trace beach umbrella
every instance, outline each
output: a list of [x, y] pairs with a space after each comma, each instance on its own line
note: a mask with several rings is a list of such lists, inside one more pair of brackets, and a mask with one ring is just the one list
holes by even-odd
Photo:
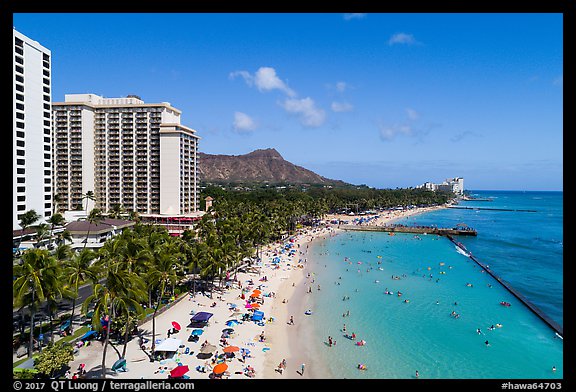
[[193, 331], [192, 329], [191, 335], [196, 336], [202, 335], [204, 331], [201, 329], [194, 329]]
[[115, 362], [112, 367], [112, 370], [115, 371], [124, 367], [125, 367], [126, 363], [126, 359], [122, 358], [121, 358]]
[[179, 323], [175, 321], [172, 321], [172, 325], [174, 328], [175, 329], [179, 331], [181, 330], [181, 327]]
[[214, 353], [217, 349], [217, 347], [211, 344], [208, 344], [201, 348], [200, 353], [205, 354], [210, 354]]
[[228, 365], [225, 363], [219, 363], [221, 364], [217, 364], [213, 369], [213, 373], [215, 374], [219, 374], [223, 373], [228, 369]]
[[228, 303], [229, 308], [233, 309], [237, 308], [237, 304], [233, 303]]
[[212, 313], [206, 312], [197, 312], [191, 319], [191, 321], [198, 322], [205, 322], [209, 320], [213, 315]]
[[226, 328], [221, 331], [224, 333], [229, 333], [227, 334], [234, 333], [234, 329], [232, 328]]
[[239, 351], [239, 347], [235, 346], [226, 346], [228, 347], [224, 347], [223, 352], [228, 353], [236, 352]]
[[261, 306], [257, 303], [252, 303], [251, 306], [251, 308], [258, 308]]
[[226, 323], [226, 325], [232, 327], [237, 325], [240, 323], [236, 320], [228, 320]]
[[252, 308], [252, 304], [248, 303], [245, 305], [245, 308], [250, 309]]
[[256, 294], [260, 294], [261, 292], [261, 290], [257, 289], [253, 290], [253, 293]]
[[177, 378], [181, 377], [186, 373], [189, 371], [189, 367], [186, 365], [181, 365], [183, 366], [178, 366], [170, 371], [170, 374], [172, 378]]
[[257, 297], [261, 294], [259, 293], [254, 293], [254, 292], [249, 296], [253, 298], [256, 297]]

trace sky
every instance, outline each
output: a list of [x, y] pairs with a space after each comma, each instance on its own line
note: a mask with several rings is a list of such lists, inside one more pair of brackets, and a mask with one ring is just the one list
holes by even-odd
[[168, 102], [182, 112], [180, 123], [197, 131], [201, 153], [238, 155], [265, 148], [275, 148], [285, 159], [328, 178], [379, 188], [417, 187], [427, 181], [439, 183], [448, 178], [463, 177], [466, 190], [563, 190], [563, 13], [116, 13], [13, 13], [13, 27], [52, 51], [52, 102], [63, 102], [66, 94], [94, 93], [108, 98], [138, 95], [147, 103]]

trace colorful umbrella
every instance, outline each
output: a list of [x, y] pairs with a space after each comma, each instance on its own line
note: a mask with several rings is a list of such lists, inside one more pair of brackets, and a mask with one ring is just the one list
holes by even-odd
[[179, 331], [181, 330], [181, 328], [180, 324], [175, 321], [174, 322], [173, 320], [172, 325], [174, 328], [175, 329]]
[[255, 289], [254, 291], [253, 289], [253, 294], [257, 294], [257, 295], [261, 294], [261, 291], [259, 289]]
[[219, 363], [221, 364], [217, 364], [213, 369], [213, 373], [215, 374], [219, 374], [223, 373], [228, 369], [228, 365], [225, 363]]
[[194, 329], [191, 333], [191, 335], [196, 336], [202, 335], [204, 331], [201, 329]]
[[228, 320], [226, 323], [226, 325], [232, 327], [237, 325], [240, 323], [236, 320]]
[[252, 303], [251, 306], [251, 308], [258, 308], [261, 306], [257, 303]]
[[170, 373], [171, 377], [176, 378], [182, 377], [183, 375], [189, 371], [189, 367], [187, 365], [184, 365], [180, 366], [175, 367], [177, 368], [172, 369]]
[[226, 346], [228, 347], [224, 347], [223, 352], [228, 353], [235, 352], [239, 351], [239, 347], [235, 346]]

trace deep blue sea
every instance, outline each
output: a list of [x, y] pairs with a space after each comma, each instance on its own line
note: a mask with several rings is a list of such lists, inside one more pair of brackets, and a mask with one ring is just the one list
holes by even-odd
[[[314, 350], [335, 378], [411, 379], [418, 370], [420, 378], [439, 379], [550, 379], [563, 377], [563, 340], [557, 337], [554, 330], [446, 238], [434, 235], [389, 234], [382, 232], [345, 232], [313, 244], [308, 255], [309, 282], [315, 290], [309, 301], [314, 313]], [[457, 238], [478, 259], [559, 325], [563, 325], [563, 192], [472, 191], [472, 196], [491, 201], [463, 201], [458, 206], [520, 210], [530, 210], [536, 212], [464, 209], [444, 209], [406, 218], [396, 223], [450, 227], [463, 224], [478, 230], [478, 237], [461, 236]], [[336, 345], [325, 344], [329, 336], [336, 340]], [[347, 339], [344, 334], [356, 334], [356, 340]], [[365, 364], [368, 370], [358, 370], [357, 364]], [[366, 340], [364, 347], [355, 344], [360, 340]], [[508, 302], [512, 306], [502, 306], [500, 302]]]

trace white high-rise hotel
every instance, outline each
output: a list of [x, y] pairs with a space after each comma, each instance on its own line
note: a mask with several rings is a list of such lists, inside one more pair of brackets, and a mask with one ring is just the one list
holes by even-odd
[[51, 216], [53, 208], [52, 201], [53, 190], [52, 186], [51, 89], [51, 51], [17, 31], [13, 29], [13, 170], [13, 229], [20, 229], [20, 219], [22, 214], [33, 209], [41, 218], [38, 223], [43, 222]]
[[196, 131], [180, 124], [180, 112], [166, 102], [154, 104], [144, 103], [137, 95], [124, 98], [106, 98], [93, 94], [65, 94], [65, 102], [53, 102], [54, 140], [54, 166], [55, 194], [59, 194], [61, 207], [66, 210], [77, 209], [80, 205], [84, 210], [87, 200], [82, 198], [89, 190], [95, 194], [95, 204], [88, 203], [88, 211], [95, 207], [107, 212], [116, 205], [121, 205], [124, 209], [144, 214], [186, 215], [197, 211], [199, 206], [198, 173], [198, 138]]
[[464, 179], [461, 177], [456, 177], [447, 179], [440, 184], [430, 183], [432, 182], [427, 182], [421, 185], [416, 188], [423, 188], [435, 191], [437, 190], [441, 191], [445, 191], [452, 192], [458, 195], [463, 195], [464, 191]]
[[[21, 214], [33, 209], [42, 217], [37, 223], [45, 222], [55, 211], [86, 209], [86, 200], [82, 198], [89, 190], [94, 193], [95, 203], [88, 203], [88, 211], [96, 207], [107, 213], [117, 204], [128, 210], [144, 214], [188, 215], [199, 210], [198, 165], [198, 137], [195, 130], [179, 124], [181, 112], [166, 102], [150, 105], [134, 95], [123, 98], [105, 98], [92, 94], [79, 94], [65, 95], [65, 102], [52, 103], [51, 84], [51, 51], [13, 29], [13, 220], [13, 230], [20, 229]], [[54, 194], [60, 199], [55, 206]]]

